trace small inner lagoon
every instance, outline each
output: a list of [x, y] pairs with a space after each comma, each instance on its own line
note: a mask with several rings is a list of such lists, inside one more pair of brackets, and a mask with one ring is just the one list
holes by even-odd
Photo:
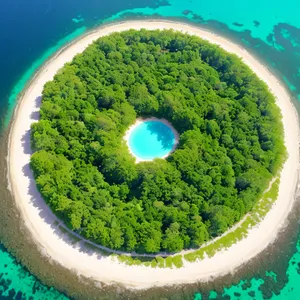
[[139, 120], [128, 130], [126, 140], [127, 140], [130, 151], [136, 158], [137, 162], [144, 161], [150, 161], [156, 158], [166, 158], [171, 152], [175, 150], [178, 140], [178, 134], [171, 124], [165, 120], [161, 119], [152, 118], [150, 119]]

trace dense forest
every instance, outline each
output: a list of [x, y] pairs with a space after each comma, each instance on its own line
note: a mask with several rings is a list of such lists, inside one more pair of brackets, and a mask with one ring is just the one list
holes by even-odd
[[[220, 48], [196, 37], [168, 30], [162, 31], [130, 30], [101, 38], [90, 46], [59, 71], [54, 80], [46, 84], [43, 91], [40, 121], [32, 125], [31, 142], [34, 153], [31, 158], [31, 165], [39, 191], [55, 213], [72, 229], [93, 241], [109, 248], [141, 253], [174, 252], [198, 246], [213, 237], [220, 235], [247, 213], [266, 189], [271, 179], [280, 168], [285, 156], [280, 111], [267, 87], [237, 56], [229, 54]], [[123, 138], [127, 129], [135, 122], [136, 118], [151, 116], [168, 119], [180, 134], [179, 147], [166, 159], [159, 159], [149, 162], [135, 163]]]

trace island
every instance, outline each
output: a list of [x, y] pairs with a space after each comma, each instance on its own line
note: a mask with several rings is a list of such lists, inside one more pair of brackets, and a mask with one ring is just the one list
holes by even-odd
[[[12, 127], [9, 152], [9, 173], [12, 191], [26, 224], [48, 256], [80, 274], [105, 282], [117, 282], [138, 288], [203, 280], [231, 271], [264, 249], [275, 237], [292, 206], [298, 174], [299, 152], [298, 119], [288, 94], [277, 79], [245, 50], [218, 36], [189, 25], [165, 21], [131, 21], [99, 28], [76, 41], [49, 61], [33, 80], [21, 98]], [[277, 186], [275, 203], [242, 238], [211, 255], [193, 256], [193, 252], [217, 240], [230, 229], [237, 228], [270, 189]], [[164, 152], [145, 159], [132, 148], [131, 135], [135, 133], [137, 124], [145, 124], [143, 138], [148, 130], [155, 133], [157, 145], [163, 145]], [[58, 224], [75, 231], [77, 237], [83, 236], [101, 248], [116, 254], [98, 257], [97, 253], [90, 255], [62, 236], [63, 232], [53, 229]], [[129, 264], [116, 259], [116, 255], [122, 257], [155, 257], [158, 264], [140, 265], [139, 259]], [[170, 267], [168, 258], [176, 257]]]

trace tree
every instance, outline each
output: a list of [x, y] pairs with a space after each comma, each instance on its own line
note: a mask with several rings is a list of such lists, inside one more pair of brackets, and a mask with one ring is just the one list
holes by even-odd
[[176, 222], [174, 223], [172, 223], [168, 229], [166, 231], [164, 239], [162, 243], [164, 248], [171, 252], [175, 252], [179, 251], [183, 249], [184, 243], [180, 235], [179, 228], [180, 228], [180, 224]]

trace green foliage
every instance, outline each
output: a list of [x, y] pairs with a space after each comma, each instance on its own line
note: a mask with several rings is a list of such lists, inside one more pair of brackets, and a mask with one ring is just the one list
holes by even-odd
[[184, 259], [190, 262], [193, 262], [199, 259], [200, 260], [204, 258], [204, 255], [211, 257], [217, 252], [225, 248], [228, 248], [240, 240], [247, 236], [249, 230], [259, 222], [266, 214], [274, 203], [278, 196], [279, 186], [280, 180], [277, 178], [272, 184], [267, 192], [263, 195], [261, 200], [254, 205], [253, 209], [236, 229], [224, 235], [212, 243], [197, 250], [184, 255]]
[[[249, 230], [264, 218], [266, 214], [270, 209], [278, 197], [279, 185], [280, 181], [278, 177], [272, 183], [267, 191], [263, 194], [261, 199], [254, 206], [252, 210], [242, 221], [237, 228], [225, 234], [221, 237], [213, 241], [207, 245], [203, 245], [200, 249], [190, 252], [184, 255], [167, 256], [166, 258], [158, 257], [150, 262], [144, 263], [144, 265], [148, 264], [155, 267], [164, 267], [171, 268], [175, 265], [178, 269], [183, 266], [183, 259], [189, 262], [193, 262], [204, 259], [205, 255], [210, 257], [223, 249], [228, 248], [234, 244], [247, 236]], [[138, 265], [143, 264], [140, 257], [133, 258], [125, 255], [126, 259], [119, 258], [120, 261], [129, 265]]]
[[[31, 165], [39, 190], [54, 212], [65, 221], [67, 225], [89, 239], [106, 247], [140, 253], [177, 252], [185, 248], [198, 247], [213, 237], [223, 233], [251, 209], [279, 169], [285, 157], [285, 151], [280, 112], [267, 88], [239, 58], [196, 37], [172, 31], [130, 31], [105, 36], [89, 46], [84, 53], [78, 55], [68, 64], [44, 87], [41, 110], [41, 120], [32, 126], [31, 143], [35, 152], [31, 158]], [[180, 140], [177, 149], [165, 160], [160, 159], [136, 164], [123, 139], [126, 130], [137, 118], [149, 116], [168, 119], [180, 134]], [[182, 265], [181, 256], [175, 256], [164, 263], [158, 258], [149, 264], [169, 267]]]
[[166, 264], [166, 268], [173, 268], [173, 263], [172, 256], [169, 256], [165, 258]]

